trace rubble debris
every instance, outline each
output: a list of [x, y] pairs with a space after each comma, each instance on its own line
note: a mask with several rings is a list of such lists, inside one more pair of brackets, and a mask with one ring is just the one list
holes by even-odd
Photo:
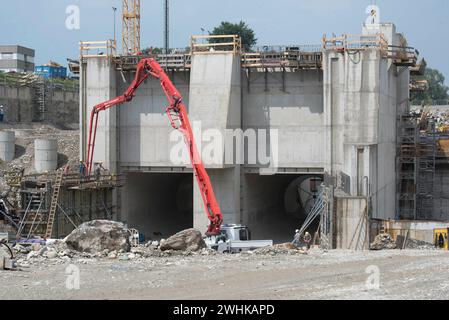
[[422, 250], [437, 250], [437, 248], [433, 244], [426, 242], [418, 240], [412, 239], [407, 239], [406, 242], [405, 249]]
[[375, 239], [373, 243], [371, 243], [370, 248], [370, 250], [390, 250], [398, 248], [396, 243], [389, 234], [385, 233], [382, 234], [379, 234]]
[[105, 220], [95, 220], [89, 222], [83, 223], [68, 236], [64, 240], [68, 247], [71, 249], [88, 253], [103, 253], [106, 249], [110, 251], [118, 251], [122, 250], [129, 253], [130, 249], [129, 235], [123, 223]]
[[160, 246], [160, 250], [165, 251], [169, 250], [182, 251], [198, 251], [207, 247], [203, 239], [202, 235], [200, 231], [195, 229], [188, 229], [180, 232], [163, 241], [161, 241]]
[[284, 243], [282, 244], [278, 244], [268, 247], [261, 248], [253, 251], [255, 254], [264, 255], [270, 255], [287, 254], [291, 255], [298, 254], [307, 254], [307, 251], [301, 249], [295, 246], [294, 244], [290, 243]]

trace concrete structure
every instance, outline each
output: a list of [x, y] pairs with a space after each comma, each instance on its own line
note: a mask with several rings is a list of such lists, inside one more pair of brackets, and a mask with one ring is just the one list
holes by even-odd
[[57, 140], [53, 139], [35, 139], [35, 172], [40, 173], [51, 172], [57, 169], [58, 159], [58, 144]]
[[14, 131], [0, 131], [0, 160], [7, 162], [11, 161], [14, 159], [15, 155], [15, 135]]
[[[360, 47], [355, 49], [328, 47], [322, 51], [322, 68], [307, 69], [278, 67], [242, 67], [240, 54], [232, 52], [193, 52], [190, 70], [169, 72], [170, 77], [183, 95], [204, 158], [211, 159], [206, 165], [225, 218], [225, 223], [243, 223], [249, 226], [254, 238], [269, 238], [279, 241], [291, 240], [295, 229], [299, 227], [307, 214], [305, 209], [314, 198], [306, 195], [312, 188], [310, 183], [314, 178], [323, 179], [326, 172], [331, 177], [347, 176], [348, 183], [345, 187], [348, 207], [361, 209], [360, 198], [368, 199], [371, 205], [370, 216], [381, 219], [395, 218], [395, 195], [396, 117], [398, 104], [409, 97], [409, 67], [399, 67], [387, 53], [386, 47], [397, 44], [399, 37], [393, 24], [377, 25], [376, 33], [384, 33], [388, 42], [365, 46], [366, 38], [370, 38], [373, 30], [364, 28], [364, 35], [360, 37]], [[127, 175], [127, 184], [116, 196], [117, 218], [147, 234], [168, 236], [171, 232], [193, 226], [205, 231], [208, 222], [202, 208], [199, 194], [188, 163], [174, 161], [174, 155], [181, 153], [179, 137], [173, 131], [164, 112], [166, 100], [158, 82], [152, 79], [142, 84], [132, 102], [107, 111], [101, 115], [94, 161], [102, 161], [112, 170]], [[124, 92], [135, 74], [125, 73], [126, 84], [112, 62], [106, 58], [92, 57], [83, 60], [81, 66], [80, 111], [82, 156], [86, 150], [89, 112], [94, 105]], [[227, 135], [238, 137], [243, 132], [245, 163], [226, 161], [229, 154], [237, 155], [241, 143], [227, 144]], [[213, 142], [223, 147], [219, 150], [211, 148]], [[255, 154], [257, 161], [250, 161]]]
[[17, 45], [0, 45], [0, 71], [9, 72], [26, 73], [30, 73], [34, 72], [35, 63], [34, 65], [35, 50]]

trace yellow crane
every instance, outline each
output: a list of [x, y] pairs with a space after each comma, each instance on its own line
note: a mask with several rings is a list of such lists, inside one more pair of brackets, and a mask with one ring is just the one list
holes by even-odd
[[140, 7], [140, 0], [122, 0], [122, 35], [123, 55], [134, 55], [140, 51]]

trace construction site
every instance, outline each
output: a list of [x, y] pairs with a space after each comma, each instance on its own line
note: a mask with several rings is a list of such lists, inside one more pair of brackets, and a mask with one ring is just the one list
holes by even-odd
[[[5, 284], [10, 289], [0, 294], [1, 299], [38, 299], [50, 287], [56, 299], [215, 299], [207, 293], [212, 269], [220, 286], [213, 291], [222, 299], [447, 299], [447, 289], [430, 288], [421, 277], [424, 268], [438, 271], [438, 281], [446, 277], [449, 243], [449, 104], [413, 106], [410, 99], [411, 93], [428, 89], [426, 81], [416, 80], [425, 73], [427, 62], [395, 24], [376, 21], [372, 11], [373, 23], [363, 23], [359, 34], [325, 35], [314, 43], [245, 48], [239, 35], [192, 35], [184, 48], [170, 48], [168, 38], [168, 0], [166, 4], [165, 48], [159, 53], [141, 48], [141, 0], [122, 0], [121, 52], [116, 40], [87, 39], [79, 42], [79, 59], [69, 60], [70, 69], [80, 80], [52, 81], [35, 74], [24, 75], [0, 73], [0, 104], [5, 106], [5, 121], [0, 123], [0, 240], [9, 251], [0, 264], [0, 288]], [[81, 266], [81, 291], [66, 290], [64, 268], [70, 264]], [[384, 286], [376, 291], [365, 291], [366, 269], [373, 264], [381, 268]], [[316, 276], [311, 278], [297, 269], [315, 268]], [[404, 289], [416, 284], [408, 294]]]

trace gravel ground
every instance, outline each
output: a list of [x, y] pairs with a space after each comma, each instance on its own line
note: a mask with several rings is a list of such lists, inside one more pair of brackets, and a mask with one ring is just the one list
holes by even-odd
[[[21, 271], [0, 271], [0, 299], [195, 299], [383, 299], [449, 299], [449, 253], [444, 251], [393, 250], [373, 252], [329, 251], [313, 250], [306, 254], [256, 254], [173, 256], [165, 257], [142, 257], [125, 261], [118, 259], [99, 258], [43, 259], [28, 263], [23, 261], [24, 266]], [[72, 264], [78, 267], [80, 272], [80, 290], [69, 290], [66, 286], [67, 279], [71, 280], [67, 268]], [[370, 276], [366, 269], [371, 270], [379, 270], [380, 285], [378, 289], [370, 289], [366, 284]]]

